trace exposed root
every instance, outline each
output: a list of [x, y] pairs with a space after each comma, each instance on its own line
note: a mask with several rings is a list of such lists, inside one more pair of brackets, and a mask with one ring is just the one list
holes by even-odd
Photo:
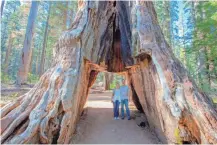
[[52, 129], [52, 131], [49, 132], [49, 128], [50, 130], [49, 125], [50, 127], [49, 123], [49, 120], [51, 125], [52, 124], [55, 124], [52, 122], [50, 120], [53, 118], [56, 118], [59, 112], [58, 113], [60, 104], [60, 98], [58, 98], [55, 103], [54, 107], [53, 108], [45, 118], [41, 121], [40, 128], [40, 139], [41, 143], [45, 143], [44, 144], [48, 143], [52, 141], [52, 136], [51, 138], [52, 134], [50, 134], [54, 131], [53, 130], [55, 130], [59, 128], [59, 126], [58, 121], [56, 125], [56, 122], [55, 125], [52, 126], [56, 129]]
[[[56, 67], [52, 73], [49, 73], [51, 79], [47, 80], [45, 76], [43, 82], [39, 84], [32, 91], [21, 97], [14, 103], [5, 107], [3, 115], [5, 116], [0, 120], [3, 125], [2, 129], [3, 133], [1, 136], [1, 143], [8, 143], [46, 143], [48, 144], [53, 142], [62, 143], [68, 143], [75, 127], [75, 125], [80, 110], [77, 104], [79, 101], [83, 101], [85, 99], [80, 98], [82, 94], [87, 95], [86, 93], [88, 88], [88, 81], [86, 82], [86, 86], [82, 93], [78, 94], [76, 91], [76, 85], [80, 80], [79, 78], [87, 77], [91, 76], [88, 74], [90, 71], [87, 65], [82, 65], [82, 73], [78, 74], [76, 68], [68, 68]], [[28, 124], [24, 122], [28, 120]], [[65, 65], [69, 67], [71, 66]], [[83, 97], [86, 98], [86, 96]], [[75, 101], [75, 103], [72, 102]]]
[[25, 130], [27, 127], [29, 123], [29, 120], [27, 119], [25, 119], [15, 130], [12, 134], [13, 135], [11, 135], [6, 139], [4, 143], [7, 144], [8, 144], [8, 143], [13, 137], [18, 135], [22, 133], [24, 130], [25, 132]]
[[[4, 133], [2, 135], [2, 141], [3, 141], [7, 138], [9, 134], [13, 132], [13, 131], [24, 119], [28, 117], [28, 116], [32, 110], [37, 104], [41, 98], [37, 95], [31, 98], [27, 96], [24, 100], [25, 101], [1, 119], [2, 127], [2, 133], [4, 130]], [[5, 132], [6, 127], [7, 129]]]
[[69, 130], [71, 125], [70, 123], [70, 119], [72, 115], [72, 113], [73, 112], [69, 111], [65, 113], [62, 120], [61, 124], [61, 128], [59, 137], [57, 142], [60, 143], [66, 143], [68, 138], [69, 138], [68, 135]]
[[11, 111], [17, 107], [18, 106], [19, 106], [23, 99], [26, 95], [23, 95], [21, 96], [15, 101], [6, 105], [2, 108], [0, 114], [1, 112], [1, 118], [2, 118], [6, 115]]

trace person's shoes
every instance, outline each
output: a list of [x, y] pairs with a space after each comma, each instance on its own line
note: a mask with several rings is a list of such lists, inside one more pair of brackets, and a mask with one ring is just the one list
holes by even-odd
[[116, 117], [116, 120], [119, 120], [119, 117]]
[[123, 120], [124, 120], [124, 117], [120, 118]]
[[116, 117], [114, 117], [114, 120], [116, 120]]
[[131, 118], [128, 118], [128, 120], [131, 120]]

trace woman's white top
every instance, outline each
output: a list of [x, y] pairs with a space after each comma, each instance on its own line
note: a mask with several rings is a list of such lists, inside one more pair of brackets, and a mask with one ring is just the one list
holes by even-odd
[[115, 102], [117, 99], [120, 103], [121, 101], [120, 94], [121, 96], [120, 91], [120, 89], [114, 89], [114, 94], [113, 101]]

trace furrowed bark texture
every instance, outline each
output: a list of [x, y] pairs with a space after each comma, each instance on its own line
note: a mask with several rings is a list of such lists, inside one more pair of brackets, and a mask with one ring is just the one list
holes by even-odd
[[[140, 42], [136, 50], [134, 50], [134, 54], [136, 54], [137, 62], [138, 66], [133, 67], [129, 72], [131, 75], [132, 82], [140, 101], [144, 111], [147, 116], [149, 122], [156, 131], [161, 139], [171, 143], [187, 142], [194, 143], [217, 143], [217, 115], [206, 95], [199, 91], [192, 79], [189, 76], [187, 72], [179, 61], [175, 58], [165, 40], [157, 21], [153, 5], [151, 2], [139, 2], [133, 9], [132, 14], [135, 25], [134, 24], [133, 30], [134, 34], [133, 38], [136, 42]], [[161, 136], [163, 132], [163, 136]]]
[[110, 88], [110, 84], [112, 83], [113, 79], [113, 74], [111, 73], [104, 73], [104, 90], [109, 90]]
[[9, 37], [8, 46], [7, 51], [6, 49], [6, 54], [4, 64], [4, 71], [7, 75], [8, 71], [9, 61], [10, 59], [9, 58], [10, 56], [13, 43], [13, 34], [11, 33]]
[[31, 6], [29, 15], [28, 20], [28, 22], [26, 30], [25, 38], [21, 55], [20, 63], [17, 75], [16, 83], [17, 85], [21, 85], [27, 83], [28, 74], [31, 66], [32, 52], [32, 48], [31, 48], [33, 36], [34, 35], [35, 23], [38, 9], [39, 3], [38, 1], [33, 1]]
[[1, 143], [69, 143], [86, 101], [89, 89], [95, 80], [99, 71], [120, 72], [127, 73], [128, 82], [132, 91], [133, 100], [138, 110], [143, 111], [147, 117], [150, 127], [155, 131], [163, 143], [217, 143], [217, 114], [211, 105], [206, 95], [199, 91], [195, 84], [179, 61], [175, 58], [170, 48], [166, 42], [157, 21], [156, 14], [152, 2], [102, 1], [97, 1], [85, 2], [79, 1], [79, 9], [71, 28], [62, 34], [55, 49], [55, 54], [53, 66], [40, 78], [40, 80], [31, 91], [20, 97], [15, 101], [5, 106], [1, 111]]
[[[47, 71], [40, 79], [39, 83], [37, 83], [31, 91], [17, 99], [16, 101], [5, 106], [1, 111], [1, 142], [4, 143], [69, 143], [70, 139], [75, 128], [75, 125], [78, 119], [82, 109], [86, 101], [86, 97], [88, 93], [88, 89], [92, 83], [93, 78], [96, 76], [91, 73], [90, 66], [87, 60], [83, 59], [80, 42], [78, 36], [80, 36], [87, 21], [87, 4], [84, 2], [79, 10], [77, 18], [74, 24], [73, 31], [65, 32], [60, 39], [56, 49], [56, 54], [52, 68]], [[90, 75], [92, 79], [88, 79]]]
[[48, 36], [48, 32], [49, 28], [48, 29], [49, 25], [50, 14], [51, 8], [51, 3], [49, 3], [49, 7], [48, 14], [46, 22], [46, 25], [44, 35], [43, 45], [41, 58], [40, 65], [40, 71], [39, 76], [41, 76], [44, 72], [44, 65], [45, 61], [46, 49]]

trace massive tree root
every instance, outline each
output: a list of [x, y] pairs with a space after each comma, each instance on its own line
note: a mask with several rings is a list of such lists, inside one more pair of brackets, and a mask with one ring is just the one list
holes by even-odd
[[154, 10], [152, 2], [146, 2], [142, 1], [134, 2], [116, 1], [108, 2], [92, 1], [90, 2], [79, 2], [79, 10], [74, 22], [69, 30], [63, 33], [58, 42], [55, 52], [54, 63], [51, 69], [46, 72], [32, 90], [20, 97], [15, 101], [5, 106], [1, 110], [1, 143], [69, 143], [71, 135], [74, 131], [87, 98], [88, 90], [94, 82], [99, 71], [124, 72], [128, 72], [129, 81], [133, 91], [133, 95], [137, 108], [145, 113], [152, 129], [155, 130], [161, 140], [165, 143], [217, 143], [217, 114], [209, 102], [208, 97], [199, 90], [182, 65], [173, 55], [172, 51], [166, 42], [157, 21], [156, 14]]
[[[4, 107], [1, 112], [1, 121], [2, 125], [1, 132], [1, 141], [4, 143], [50, 143], [54, 142], [61, 143], [69, 143], [70, 138], [75, 128], [75, 124], [81, 111], [81, 109], [86, 101], [86, 97], [88, 93], [88, 88], [91, 85], [88, 85], [95, 76], [91, 75], [91, 70], [88, 63], [84, 60], [80, 60], [80, 62], [77, 66], [73, 67], [71, 61], [64, 60], [63, 62], [53, 68], [49, 70], [41, 77], [40, 81], [31, 91], [17, 99], [16, 101], [9, 104]], [[66, 49], [70, 49], [69, 47], [65, 47]], [[69, 56], [75, 57], [73, 54]], [[89, 79], [90, 75], [92, 77]]]
[[31, 91], [20, 97], [15, 101], [5, 106], [1, 111], [1, 142], [4, 143], [69, 143], [70, 138], [75, 128], [75, 124], [86, 100], [87, 93], [88, 93], [89, 81], [93, 80], [95, 76], [91, 75], [91, 79], [89, 79], [91, 72], [89, 63], [81, 57], [82, 55], [80, 43], [77, 38], [83, 30], [85, 24], [87, 19], [87, 4], [84, 3], [84, 5], [79, 11], [74, 23], [72, 30], [65, 32], [60, 39], [56, 50], [56, 54], [53, 67], [46, 72], [40, 79], [39, 83], [37, 83]]
[[193, 80], [189, 77], [188, 73], [181, 64], [174, 56], [164, 38], [156, 19], [156, 15], [152, 3], [148, 2], [140, 2], [139, 6], [134, 9], [134, 14], [137, 14], [135, 22], [138, 26], [133, 28], [137, 35], [135, 34], [134, 39], [140, 39], [135, 41], [135, 48], [139, 41], [139, 46], [136, 50], [137, 65], [133, 67], [129, 70], [129, 75], [131, 76], [132, 82], [138, 97], [149, 122], [163, 142], [178, 143], [217, 143], [217, 114], [206, 95], [199, 90]]

